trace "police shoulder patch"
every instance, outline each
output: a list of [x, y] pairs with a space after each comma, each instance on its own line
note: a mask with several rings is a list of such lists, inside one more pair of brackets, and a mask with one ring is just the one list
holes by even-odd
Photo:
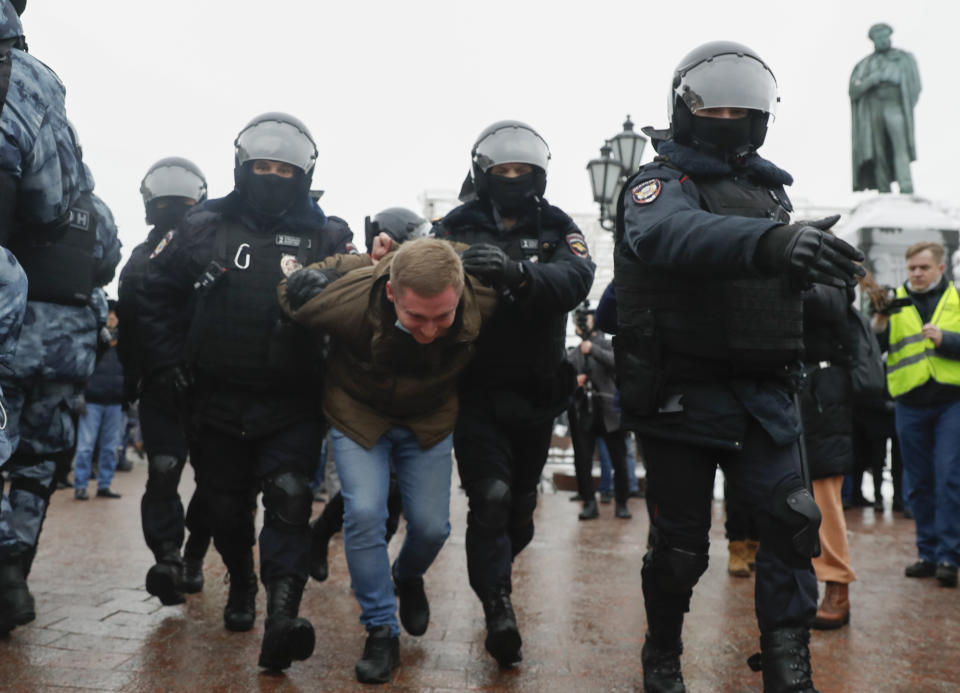
[[578, 233], [571, 233], [566, 235], [566, 241], [571, 251], [576, 256], [584, 258], [589, 257], [589, 251], [584, 238], [582, 234]]
[[290, 277], [293, 273], [302, 269], [302, 264], [297, 260], [296, 256], [289, 254], [282, 254], [280, 264], [282, 274], [286, 277]]
[[158, 256], [164, 250], [175, 235], [175, 230], [170, 229], [163, 237], [157, 245], [149, 257], [152, 259]]
[[662, 189], [662, 185], [659, 179], [649, 179], [642, 182], [632, 188], [631, 192], [634, 202], [639, 205], [645, 205], [654, 202], [658, 197]]

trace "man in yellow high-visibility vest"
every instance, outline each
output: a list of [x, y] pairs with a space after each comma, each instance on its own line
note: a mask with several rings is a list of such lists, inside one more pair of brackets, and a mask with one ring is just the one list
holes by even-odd
[[906, 252], [908, 279], [896, 292], [897, 301], [874, 317], [873, 328], [887, 338], [887, 385], [896, 403], [896, 427], [903, 458], [905, 499], [915, 517], [919, 560], [905, 569], [906, 577], [935, 577], [943, 587], [956, 587], [960, 552], [960, 300], [957, 290], [945, 275], [944, 247], [937, 243], [926, 242], [913, 245]]

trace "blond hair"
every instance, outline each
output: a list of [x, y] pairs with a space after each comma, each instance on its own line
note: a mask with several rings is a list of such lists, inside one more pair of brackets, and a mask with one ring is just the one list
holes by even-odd
[[910, 246], [905, 253], [905, 259], [909, 259], [919, 253], [929, 250], [932, 254], [936, 263], [942, 263], [945, 255], [945, 251], [944, 246], [936, 242], [919, 242]]
[[406, 289], [410, 289], [422, 296], [434, 296], [441, 293], [452, 284], [457, 295], [461, 294], [464, 284], [464, 270], [459, 256], [448, 241], [432, 238], [417, 238], [403, 243], [395, 253], [390, 268], [390, 281], [394, 294], [399, 295]]

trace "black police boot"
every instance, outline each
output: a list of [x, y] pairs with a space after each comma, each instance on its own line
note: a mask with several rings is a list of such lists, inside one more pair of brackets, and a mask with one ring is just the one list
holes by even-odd
[[30, 574], [34, 560], [36, 556], [38, 548], [36, 544], [33, 547], [27, 550], [20, 555], [20, 559], [22, 567], [23, 576], [24, 580], [27, 580]]
[[0, 634], [4, 634], [19, 626], [33, 621], [36, 616], [34, 599], [28, 589], [23, 573], [21, 557], [12, 557], [0, 562]]
[[184, 549], [182, 583], [182, 590], [186, 593], [199, 593], [203, 588], [204, 583], [203, 566], [204, 559], [210, 542], [209, 536], [201, 535], [191, 532], [186, 542]]
[[672, 647], [656, 647], [648, 635], [642, 649], [641, 657], [643, 672], [644, 689], [645, 693], [682, 693], [686, 691], [681, 672], [680, 659], [682, 652], [682, 643], [678, 640]]
[[252, 629], [255, 621], [255, 601], [257, 590], [257, 577], [253, 569], [253, 557], [251, 552], [234, 566], [228, 566], [229, 576], [229, 590], [227, 602], [224, 611], [224, 624], [227, 629], [233, 631], [248, 631]]
[[276, 579], [267, 585], [267, 617], [258, 665], [271, 670], [283, 670], [289, 667], [293, 660], [304, 660], [313, 653], [315, 644], [315, 633], [312, 624], [307, 620], [297, 616], [306, 578], [288, 575]]
[[617, 502], [615, 509], [615, 517], [619, 519], [630, 519], [633, 517], [631, 512], [629, 510], [626, 502]]
[[809, 629], [801, 627], [778, 629], [761, 634], [761, 652], [750, 657], [748, 663], [752, 670], [763, 672], [763, 693], [818, 693], [813, 684], [808, 645], [809, 641]]
[[202, 591], [204, 583], [203, 566], [203, 557], [184, 556], [183, 567], [181, 583], [181, 587], [184, 593], [194, 594]]
[[311, 540], [309, 556], [309, 574], [318, 581], [323, 582], [328, 578], [328, 546], [330, 538], [326, 523], [321, 515], [316, 520], [311, 529]]
[[429, 626], [430, 611], [428, 601], [425, 592], [422, 578], [415, 578], [397, 579], [394, 566], [391, 572], [399, 605], [399, 618], [404, 628], [409, 634], [417, 636], [424, 634]]
[[482, 599], [487, 629], [487, 635], [485, 641], [485, 648], [496, 660], [501, 667], [508, 667], [522, 660], [521, 650], [522, 642], [509, 593], [506, 589], [501, 587], [493, 590]]
[[157, 563], [148, 570], [145, 582], [147, 592], [160, 600], [163, 605], [177, 605], [185, 602], [182, 583], [183, 564], [178, 551], [171, 551], [159, 557]]
[[365, 683], [389, 683], [392, 671], [399, 666], [399, 638], [390, 634], [390, 626], [384, 625], [369, 630], [362, 657], [357, 662], [355, 666], [355, 672], [358, 682]]

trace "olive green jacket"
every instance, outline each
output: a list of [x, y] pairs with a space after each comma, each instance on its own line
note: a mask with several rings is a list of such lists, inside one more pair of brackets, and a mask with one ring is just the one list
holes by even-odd
[[482, 325], [492, 315], [496, 305], [496, 293], [468, 275], [455, 320], [447, 334], [431, 343], [422, 345], [396, 326], [397, 317], [392, 303], [386, 298], [385, 288], [393, 256], [392, 252], [372, 267], [368, 255], [338, 255], [310, 267], [336, 268], [347, 273], [297, 310], [292, 310], [287, 300], [285, 281], [278, 288], [278, 297], [284, 310], [292, 319], [316, 332], [320, 339], [323, 333], [331, 336], [331, 343], [323, 386], [323, 411], [329, 423], [359, 444], [369, 449], [393, 426], [405, 426], [411, 429], [423, 450], [434, 446], [453, 431], [458, 409], [457, 382], [460, 373], [470, 360]]

